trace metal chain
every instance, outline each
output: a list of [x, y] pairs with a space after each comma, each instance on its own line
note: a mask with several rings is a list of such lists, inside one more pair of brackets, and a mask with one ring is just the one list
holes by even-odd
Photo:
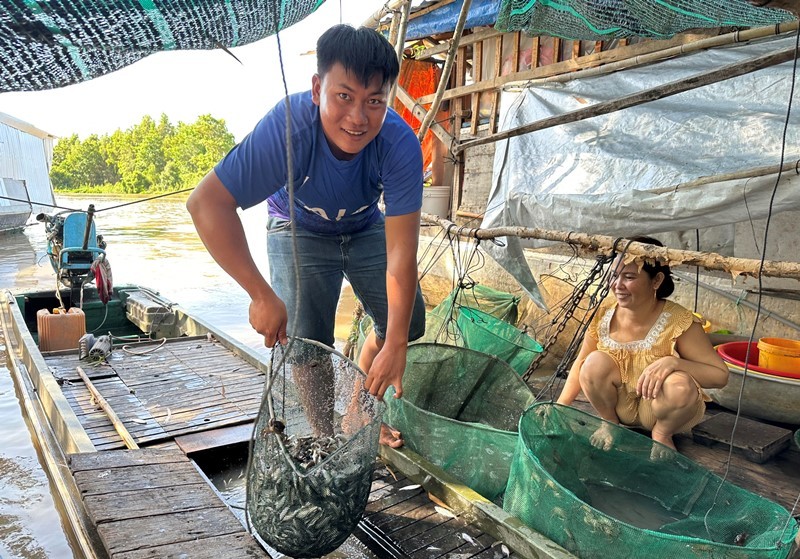
[[[597, 277], [601, 275], [604, 266], [613, 259], [616, 253], [612, 253], [610, 256], [598, 255], [595, 262], [586, 279], [573, 292], [569, 304], [562, 307], [563, 315], [554, 318], [550, 324], [558, 324], [555, 332], [551, 335], [543, 346], [543, 350], [532, 362], [521, 378], [527, 382], [532, 374], [539, 366], [557, 340], [583, 299], [590, 285], [594, 283]], [[599, 305], [608, 293], [609, 287], [607, 282], [601, 289], [599, 301], [590, 305], [589, 310]], [[562, 370], [563, 358], [557, 370]]]

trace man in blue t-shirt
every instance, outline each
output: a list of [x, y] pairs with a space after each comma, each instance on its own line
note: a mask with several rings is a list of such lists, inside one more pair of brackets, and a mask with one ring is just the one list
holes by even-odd
[[[424, 305], [418, 284], [416, 259], [422, 198], [422, 153], [415, 134], [396, 112], [387, 108], [387, 98], [400, 70], [396, 54], [386, 39], [374, 30], [338, 24], [324, 33], [317, 42], [317, 72], [312, 79], [312, 90], [283, 99], [257, 124], [253, 131], [204, 177], [186, 204], [202, 241], [218, 264], [247, 291], [251, 299], [249, 317], [251, 326], [264, 336], [266, 346], [287, 342], [287, 333], [333, 345], [335, 313], [344, 277], [349, 281], [375, 326], [362, 347], [359, 365], [367, 374], [365, 388], [380, 399], [390, 385], [400, 398], [408, 342], [424, 334]], [[268, 199], [268, 247], [270, 283], [260, 274], [251, 256], [237, 209], [253, 206]], [[401, 434], [383, 426], [380, 442], [395, 447], [402, 445]], [[319, 377], [310, 383], [317, 392], [334, 388]], [[377, 206], [383, 194], [385, 213]]]

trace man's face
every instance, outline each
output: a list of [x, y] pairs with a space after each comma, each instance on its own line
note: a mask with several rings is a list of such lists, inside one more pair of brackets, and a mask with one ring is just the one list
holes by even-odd
[[382, 78], [378, 72], [370, 78], [367, 87], [355, 76], [347, 72], [343, 66], [337, 61], [322, 78], [316, 74], [312, 80], [312, 101], [319, 106], [322, 127], [332, 152], [338, 159], [345, 160], [352, 159], [377, 136], [381, 129], [387, 110], [387, 99], [390, 88], [390, 83], [381, 84]]

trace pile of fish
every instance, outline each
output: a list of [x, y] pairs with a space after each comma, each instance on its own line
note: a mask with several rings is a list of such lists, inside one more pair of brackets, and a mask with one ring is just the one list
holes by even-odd
[[376, 439], [381, 423], [375, 422], [371, 429], [363, 429], [350, 440], [342, 435], [331, 437], [301, 437], [273, 431], [255, 441], [252, 467], [247, 485], [248, 494], [248, 511], [252, 524], [258, 533], [270, 546], [291, 557], [320, 557], [338, 548], [354, 529], [364, 511], [370, 490], [375, 451], [372, 439]]
[[307, 470], [311, 469], [322, 462], [330, 455], [343, 446], [344, 446], [348, 439], [343, 434], [339, 434], [331, 437], [315, 437], [311, 436], [297, 437], [292, 435], [284, 438], [283, 439], [287, 452], [295, 462], [297, 464]]

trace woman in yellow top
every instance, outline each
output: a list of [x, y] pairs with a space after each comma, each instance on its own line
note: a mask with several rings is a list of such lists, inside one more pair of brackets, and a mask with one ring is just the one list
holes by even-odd
[[[611, 288], [617, 300], [616, 305], [598, 313], [587, 331], [580, 352], [572, 366], [557, 403], [570, 405], [582, 389], [599, 416], [612, 423], [642, 427], [652, 432], [653, 440], [674, 449], [673, 434], [690, 430], [704, 415], [706, 397], [701, 388], [721, 388], [727, 384], [729, 371], [692, 313], [681, 305], [665, 299], [675, 290], [669, 266], [632, 263], [616, 270], [611, 282]], [[608, 450], [613, 443], [612, 429], [606, 423], [592, 437], [592, 445]], [[638, 236], [634, 241], [663, 246], [658, 240]], [[654, 445], [654, 457], [660, 453], [660, 449]]]

